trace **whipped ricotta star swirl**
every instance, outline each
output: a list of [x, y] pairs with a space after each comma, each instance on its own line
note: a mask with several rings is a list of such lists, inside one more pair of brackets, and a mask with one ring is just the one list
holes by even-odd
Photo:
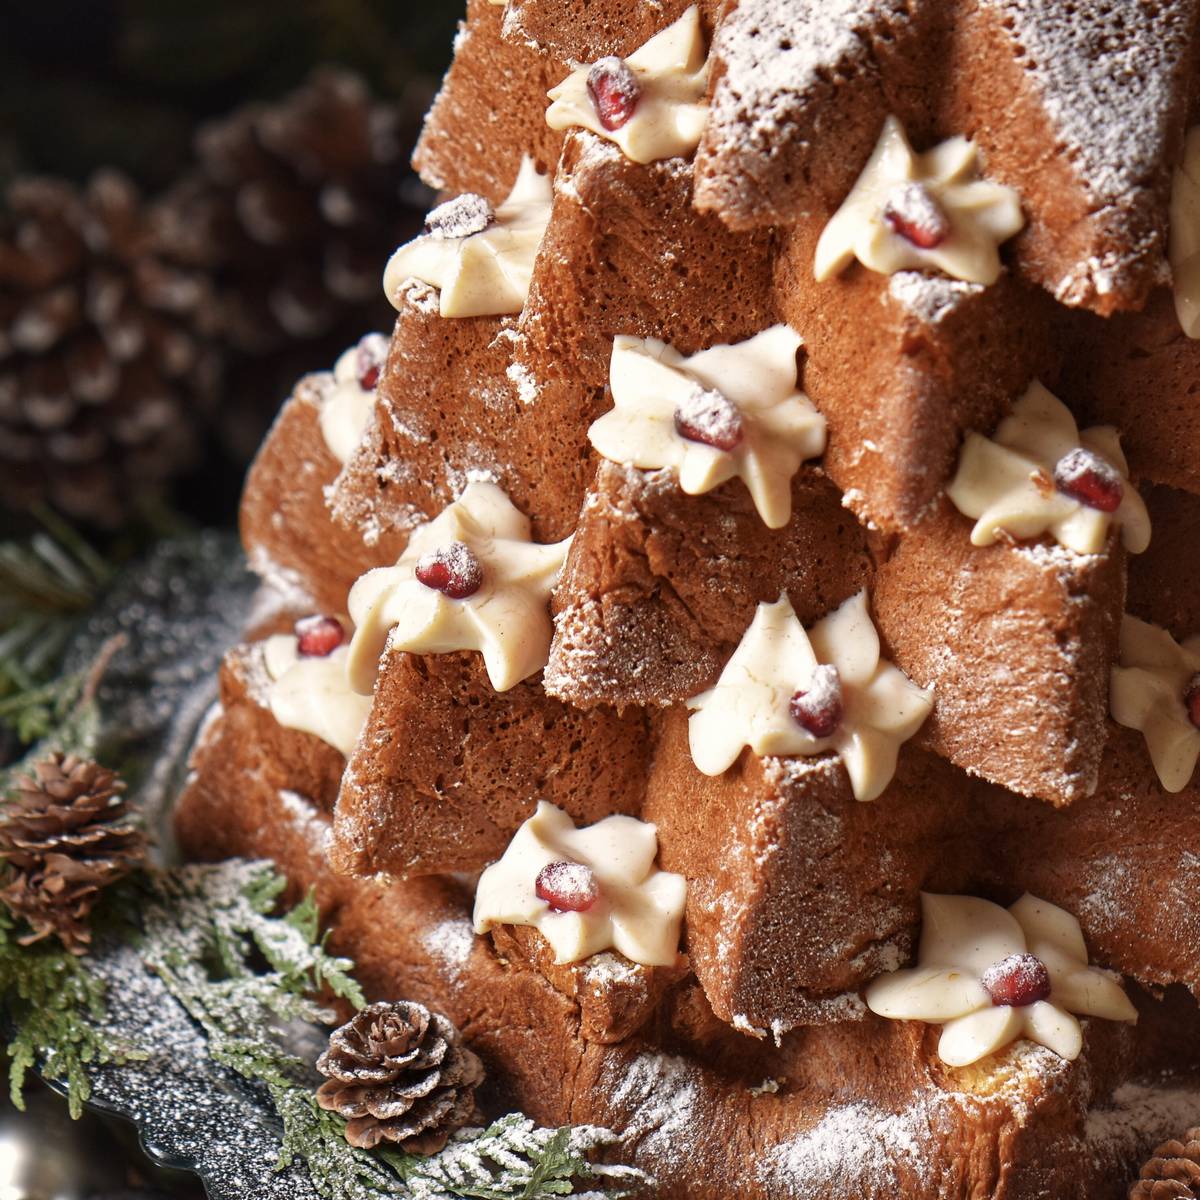
[[1089, 965], [1086, 946], [1078, 921], [1065, 910], [1026, 894], [1009, 909], [976, 897], [922, 894], [923, 921], [917, 966], [882, 975], [868, 986], [865, 996], [869, 1009], [883, 1017], [942, 1024], [938, 1052], [943, 1061], [954, 1067], [970, 1065], [1022, 1037], [1037, 1042], [1066, 1059], [1076, 1059], [1082, 1048], [1082, 1030], [1075, 1014], [1133, 1023], [1138, 1014], [1115, 976]]
[[850, 193], [823, 230], [814, 257], [814, 275], [820, 281], [842, 272], [855, 258], [868, 269], [885, 274], [912, 269], [938, 271], [959, 280], [987, 285], [996, 281], [1002, 268], [997, 247], [1020, 230], [1025, 223], [1016, 191], [980, 177], [976, 146], [964, 137], [949, 138], [921, 155], [914, 152], [898, 119], [888, 115], [873, 153]]
[[656, 868], [657, 843], [656, 826], [629, 816], [615, 815], [578, 830], [569, 816], [544, 800], [516, 833], [501, 859], [487, 868], [479, 878], [474, 909], [474, 928], [479, 935], [502, 923], [535, 927], [552, 946], [557, 964], [576, 962], [611, 948], [644, 966], [673, 966], [677, 960], [686, 893], [685, 877]]
[[382, 286], [389, 301], [398, 309], [405, 281], [413, 277], [439, 289], [439, 314], [445, 318], [517, 314], [522, 310], [528, 293], [534, 264], [549, 218], [553, 201], [550, 177], [540, 174], [531, 158], [524, 156], [511, 192], [495, 210], [484, 197], [467, 193], [438, 206], [428, 215], [426, 232], [395, 250], [387, 265]]
[[692, 154], [698, 145], [707, 117], [706, 93], [708, 68], [698, 6], [692, 5], [677, 20], [623, 60], [613, 56], [577, 68], [550, 91], [546, 120], [552, 129], [583, 127], [617, 144], [629, 160], [639, 163]]
[[672, 468], [685, 494], [701, 495], [736, 477], [744, 482], [765, 525], [779, 529], [790, 521], [792, 480], [803, 461], [822, 455], [826, 442], [826, 421], [797, 386], [796, 356], [801, 340], [789, 327], [780, 323], [738, 344], [718, 345], [687, 357], [657, 339], [619, 336], [614, 339], [609, 378], [614, 407], [590, 426], [589, 439], [598, 452], [609, 460], [645, 469]]
[[547, 545], [532, 542], [530, 522], [494, 483], [472, 482], [437, 518], [417, 528], [396, 565], [371, 570], [353, 585], [348, 604], [356, 627], [348, 663], [350, 684], [363, 694], [371, 692], [384, 646], [417, 654], [436, 654], [464, 650], [480, 651], [494, 690], [502, 692], [541, 670], [548, 660], [552, 631], [548, 598], [563, 564], [571, 539]]
[[877, 799], [894, 775], [900, 744], [912, 737], [932, 709], [933, 691], [920, 688], [880, 655], [880, 643], [863, 591], [848, 600], [806, 633], [785, 594], [775, 604], [760, 603], [753, 621], [714, 687], [690, 700], [689, 740], [694, 763], [704, 774], [719, 775], [732, 766], [745, 746], [758, 755], [786, 756], [837, 753], [846, 768], [855, 797], [862, 802]]

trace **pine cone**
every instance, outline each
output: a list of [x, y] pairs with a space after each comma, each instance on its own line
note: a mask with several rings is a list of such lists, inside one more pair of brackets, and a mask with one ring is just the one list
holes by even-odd
[[19, 940], [28, 945], [54, 933], [72, 954], [85, 954], [92, 936], [86, 921], [102, 890], [131, 871], [145, 855], [145, 836], [125, 821], [128, 809], [121, 795], [125, 787], [115, 773], [90, 760], [55, 753], [34, 766], [34, 776], [21, 779], [0, 820], [0, 858], [6, 859], [13, 878], [0, 891], [0, 898], [14, 915], [27, 921], [32, 930]]
[[390, 327], [392, 313], [382, 291], [382, 271], [391, 252], [418, 231], [429, 199], [406, 163], [432, 89], [417, 83], [396, 101], [376, 101], [358, 75], [324, 68], [279, 103], [250, 105], [202, 128], [195, 139], [198, 165], [161, 199], [154, 214], [157, 244], [172, 261], [212, 279], [211, 311], [224, 345], [238, 355], [219, 434], [234, 459], [245, 461], [255, 452], [278, 404], [301, 374], [326, 367], [363, 328]]
[[161, 492], [166, 482], [189, 464], [197, 449], [201, 409], [215, 395], [217, 361], [205, 331], [195, 324], [207, 294], [203, 274], [168, 265], [152, 250], [149, 218], [135, 187], [124, 177], [112, 171], [98, 173], [83, 190], [56, 179], [25, 179], [9, 188], [7, 215], [0, 217], [0, 502], [17, 509], [45, 499], [73, 517], [102, 525], [117, 526], [136, 501]]
[[421, 216], [413, 205], [406, 210], [401, 191], [408, 175], [406, 160], [420, 113], [413, 102], [376, 103], [360, 78], [343, 70], [323, 69], [277, 105], [251, 105], [202, 128], [196, 139], [199, 168], [165, 196], [156, 214], [160, 244], [179, 261], [200, 266], [215, 277], [214, 301], [226, 338], [237, 348], [259, 355], [291, 340], [309, 338], [330, 330], [351, 308], [356, 328], [384, 306], [380, 280], [388, 254], [418, 226]]
[[345, 1135], [351, 1145], [369, 1150], [383, 1141], [398, 1143], [408, 1153], [431, 1154], [445, 1146], [451, 1132], [467, 1124], [474, 1112], [474, 1091], [483, 1078], [483, 1067], [477, 1056], [462, 1044], [459, 1032], [448, 1019], [413, 1001], [372, 1004], [331, 1035], [329, 1047], [318, 1060], [316, 1068], [329, 1078], [317, 1091], [318, 1104], [349, 1119]]
[[1183, 1141], [1170, 1140], [1157, 1147], [1149, 1161], [1142, 1168], [1139, 1180], [1130, 1190], [1130, 1200], [1200, 1200], [1200, 1126], [1187, 1131]]

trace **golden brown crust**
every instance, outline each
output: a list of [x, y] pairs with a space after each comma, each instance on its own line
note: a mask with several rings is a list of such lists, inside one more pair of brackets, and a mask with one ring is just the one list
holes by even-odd
[[[503, 27], [504, 39], [513, 42], [531, 42], [563, 61], [591, 62], [606, 55], [628, 56], [656, 33], [679, 18], [694, 0], [662, 0], [651, 7], [640, 0], [609, 0], [604, 5], [578, 0], [508, 0]], [[700, 0], [701, 19], [706, 34], [711, 34], [715, 17], [725, 5], [725, 0]]]
[[712, 684], [749, 625], [759, 601], [773, 602], [786, 590], [802, 622], [814, 622], [871, 581], [873, 567], [865, 532], [842, 506], [837, 490], [814, 468], [802, 468], [792, 483], [792, 522], [782, 531], [767, 530], [742, 484], [736, 480], [702, 496], [685, 496], [670, 472], [647, 473], [601, 461], [583, 510], [554, 600], [557, 629], [547, 673], [547, 689], [573, 704], [660, 705], [692, 697]]
[[830, 215], [868, 158], [885, 114], [898, 115], [921, 148], [962, 132], [980, 141], [986, 175], [1020, 190], [1028, 225], [1013, 246], [1021, 272], [1066, 305], [1085, 306], [1103, 315], [1140, 306], [1162, 277], [1170, 171], [1181, 147], [1197, 8], [1192, 2], [1147, 6], [1090, 5], [1086, 12], [1057, 5], [967, 0], [952, 4], [873, 0], [842, 7], [807, 1], [780, 7], [767, 0], [744, 0], [723, 23], [715, 43], [711, 114], [696, 159], [698, 205], [742, 229]]
[[491, 939], [499, 959], [525, 965], [541, 974], [553, 987], [578, 1005], [581, 1038], [606, 1044], [621, 1042], [632, 1036], [656, 1014], [668, 990], [689, 975], [687, 958], [683, 955], [675, 967], [648, 967], [632, 962], [616, 951], [609, 951], [580, 962], [559, 965], [555, 963], [552, 949], [539, 932], [531, 927], [501, 925], [491, 930]]
[[499, 204], [510, 190], [524, 153], [532, 156], [542, 170], [554, 171], [563, 135], [549, 128], [543, 118], [546, 91], [569, 73], [565, 65], [526, 43], [501, 41], [504, 8], [485, 0], [468, 0], [466, 25], [458, 40], [454, 60], [428, 116], [412, 161], [426, 184], [439, 191], [480, 193]]
[[1151, 518], [1152, 538], [1146, 553], [1130, 557], [1127, 608], [1133, 615], [1167, 628], [1177, 640], [1181, 641], [1200, 632], [1200, 497], [1168, 487], [1143, 485], [1141, 491]]
[[537, 675], [501, 694], [492, 690], [479, 655], [467, 652], [422, 657], [390, 649], [382, 656], [371, 714], [347, 767], [338, 798], [331, 860], [336, 870], [364, 877], [384, 873], [392, 876], [478, 870], [501, 855], [518, 826], [533, 813], [538, 800], [548, 800], [571, 814], [580, 823], [590, 823], [613, 812], [640, 812], [649, 750], [644, 715], [634, 709], [623, 716], [606, 709], [584, 713], [547, 696]]
[[325, 373], [304, 378], [280, 411], [248, 473], [240, 510], [240, 533], [251, 567], [274, 586], [310, 594], [313, 612], [344, 613], [347, 593], [357, 577], [372, 567], [393, 561], [403, 545], [387, 532], [369, 541], [337, 529], [326, 506], [325, 490], [337, 477], [342, 466], [326, 446], [319, 422], [320, 406], [332, 376]]
[[695, 970], [717, 1015], [743, 1029], [777, 1032], [803, 1024], [862, 1018], [855, 992], [872, 977], [906, 960], [918, 922], [920, 890], [962, 892], [972, 881], [971, 837], [978, 832], [961, 774], [935, 757], [912, 749], [902, 754], [896, 779], [875, 803], [855, 801], [844, 769], [832, 754], [809, 760], [761, 758], [746, 750], [732, 769], [715, 778], [702, 775], [692, 763], [685, 710], [675, 709], [664, 718], [643, 814], [659, 829], [662, 865], [687, 877], [686, 944]]
[[1189, 338], [1181, 330], [1170, 291], [1162, 287], [1151, 296], [1145, 311], [1118, 315], [1107, 321], [1081, 314], [1073, 331], [1069, 362], [1061, 381], [1061, 393], [1080, 416], [1081, 424], [1102, 423], [1117, 426], [1133, 476], [1200, 494], [1200, 406], [1197, 402], [1196, 380], [1200, 370], [1200, 341]]
[[917, 532], [903, 539], [878, 574], [872, 602], [889, 656], [918, 684], [935, 688], [935, 708], [917, 738], [961, 767], [1021, 793], [1062, 805], [1091, 794], [1097, 786], [1107, 713], [1109, 666], [1115, 655], [1124, 595], [1125, 556], [1113, 539], [1104, 554], [1082, 557], [1055, 545], [999, 541], [985, 548], [970, 544], [970, 523], [944, 500]]

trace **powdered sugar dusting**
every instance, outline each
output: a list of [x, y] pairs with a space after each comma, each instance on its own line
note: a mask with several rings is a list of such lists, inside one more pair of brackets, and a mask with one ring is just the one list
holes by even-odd
[[758, 1179], [770, 1195], [797, 1200], [823, 1200], [830, 1195], [856, 1196], [864, 1180], [869, 1179], [877, 1195], [892, 1189], [897, 1196], [904, 1195], [914, 1179], [927, 1184], [933, 1159], [929, 1136], [933, 1105], [915, 1106], [895, 1115], [865, 1101], [833, 1108], [809, 1130], [770, 1149], [758, 1165]]
[[701, 1095], [701, 1084], [696, 1068], [681, 1058], [662, 1054], [642, 1053], [631, 1062], [611, 1091], [610, 1101], [615, 1111], [629, 1113], [622, 1132], [623, 1141], [637, 1143], [639, 1162], [653, 1170], [655, 1164], [670, 1163], [679, 1150], [696, 1132], [696, 1107]]
[[327, 846], [332, 834], [332, 827], [329, 821], [308, 798], [288, 789], [281, 789], [278, 794], [281, 805], [295, 828], [302, 834], [309, 845], [323, 852]]
[[489, 201], [483, 196], [473, 193], [465, 193], [437, 206], [429, 212], [425, 222], [425, 232], [436, 239], [445, 240], [462, 239], [485, 231], [496, 221], [495, 213]]
[[735, 213], [743, 222], [755, 219], [755, 197], [750, 194], [756, 180], [769, 172], [763, 165], [782, 161], [794, 142], [798, 110], [827, 96], [829, 85], [862, 71], [872, 60], [872, 39], [910, 22], [907, 0], [795, 0], [785, 5], [775, 0], [742, 0], [734, 13], [723, 23], [714, 40], [712, 56], [722, 67], [712, 99], [709, 122], [700, 153], [720, 160], [714, 175], [697, 172], [697, 203], [702, 208], [714, 207]]
[[888, 283], [888, 296], [926, 324], [937, 324], [960, 308], [971, 299], [984, 294], [984, 285], [913, 271], [900, 271], [890, 276]]
[[424, 931], [420, 940], [424, 949], [440, 962], [449, 967], [455, 974], [464, 968], [472, 953], [476, 939], [469, 920], [463, 917], [446, 919]]
[[1180, 74], [1188, 48], [1194, 7], [1191, 3], [1131, 4], [1124, 0], [1091, 0], [1086, 5], [1049, 3], [1045, 0], [982, 0], [985, 6], [997, 12], [1023, 51], [1023, 63], [1041, 94], [1040, 99], [1060, 139], [1060, 148], [1077, 166], [1084, 189], [1095, 204], [1128, 204], [1132, 194], [1161, 168]]
[[537, 382], [531, 371], [524, 364], [514, 361], [508, 367], [506, 372], [508, 379], [512, 382], [516, 389], [518, 397], [523, 404], [528, 405], [532, 404], [537, 400], [540, 390]]
[[1110, 1105], [1089, 1112], [1085, 1129], [1086, 1142], [1093, 1152], [1104, 1152], [1123, 1159], [1134, 1158], [1145, 1153], [1146, 1148], [1168, 1137], [1181, 1135], [1200, 1120], [1200, 1091], [1195, 1088], [1170, 1087], [1160, 1083], [1125, 1083], [1114, 1092]]

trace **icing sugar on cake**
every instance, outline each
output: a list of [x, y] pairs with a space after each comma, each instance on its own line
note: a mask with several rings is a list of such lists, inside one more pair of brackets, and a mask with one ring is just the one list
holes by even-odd
[[993, 9], [1013, 34], [1019, 59], [1040, 92], [1042, 104], [1059, 138], [1059, 149], [1077, 166], [1084, 187], [1096, 205], [1127, 207], [1147, 181], [1164, 175], [1163, 156], [1175, 114], [1174, 103], [1191, 36], [1195, 7], [1193, 3], [1132, 4], [1119, 0], [1086, 0], [1076, 5], [1034, 0], [980, 0], [981, 7]]
[[878, 1195], [892, 1188], [897, 1197], [916, 1180], [925, 1186], [935, 1168], [924, 1141], [937, 1116], [933, 1105], [910, 1109], [898, 1114], [889, 1113], [867, 1102], [855, 1102], [829, 1110], [814, 1126], [792, 1139], [773, 1146], [760, 1158], [755, 1171], [761, 1183], [782, 1200], [823, 1200], [844, 1187], [848, 1196], [860, 1189], [867, 1178]]
[[901, 304], [926, 324], [935, 324], [954, 313], [971, 298], [981, 295], [986, 289], [981, 284], [913, 271], [901, 271], [890, 276], [888, 286], [889, 297]]

